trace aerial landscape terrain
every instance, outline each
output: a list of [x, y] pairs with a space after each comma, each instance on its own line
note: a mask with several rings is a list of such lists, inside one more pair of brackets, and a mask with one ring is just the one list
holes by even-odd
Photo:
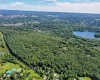
[[71, 13], [57, 12], [53, 12], [33, 11], [28, 11], [8, 10], [0, 10], [0, 80], [100, 80], [100, 14]]
[[100, 80], [100, 0], [0, 0], [0, 80]]

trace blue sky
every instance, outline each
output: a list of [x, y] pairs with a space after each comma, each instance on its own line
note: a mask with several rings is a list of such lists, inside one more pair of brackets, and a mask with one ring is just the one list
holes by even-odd
[[100, 6], [100, 0], [0, 0], [0, 9], [4, 9], [15, 10], [23, 10], [38, 11], [48, 11], [52, 12], [50, 11], [57, 12], [72, 12], [87, 13], [100, 13], [100, 8], [99, 10]]
[[39, 2], [46, 1], [52, 1], [53, 3], [53, 1], [66, 2], [77, 3], [82, 2], [80, 3], [85, 2], [100, 2], [100, 0], [0, 0], [1, 5], [2, 4], [4, 3], [17, 2], [23, 2], [31, 4], [33, 3], [34, 4], [38, 4]]

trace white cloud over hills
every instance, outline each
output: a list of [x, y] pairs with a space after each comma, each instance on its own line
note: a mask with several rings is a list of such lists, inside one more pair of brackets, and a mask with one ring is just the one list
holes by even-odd
[[[24, 10], [39, 11], [46, 11], [61, 12], [70, 12], [85, 13], [99, 13], [100, 15], [100, 2], [96, 2], [99, 0], [95, 0], [95, 2], [92, 1], [94, 0], [84, 0], [87, 2], [82, 3], [78, 3], [64, 2], [59, 2], [56, 0], [45, 0], [46, 3], [53, 3], [53, 5], [34, 5], [23, 2], [13, 2], [6, 4], [2, 4], [0, 5], [0, 9], [4, 9], [19, 10]], [[78, 2], [81, 0], [76, 0]]]

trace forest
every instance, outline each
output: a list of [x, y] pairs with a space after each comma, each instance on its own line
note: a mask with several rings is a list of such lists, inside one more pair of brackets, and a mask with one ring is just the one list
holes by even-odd
[[[4, 39], [9, 48], [12, 52], [11, 54], [16, 58], [20, 59], [20, 60], [31, 68], [42, 77], [45, 75], [47, 79], [48, 80], [55, 80], [55, 77], [59, 80], [72, 80], [74, 79], [81, 80], [78, 78], [83, 77], [88, 77], [92, 79], [93, 80], [100, 80], [100, 40], [94, 39], [83, 38], [75, 35], [74, 36], [73, 31], [84, 31], [86, 30], [94, 32], [98, 32], [98, 34], [95, 34], [95, 37], [100, 37], [100, 15], [98, 14], [89, 14], [69, 13], [65, 13], [49, 12], [45, 12], [17, 11], [9, 11], [9, 15], [6, 10], [1, 10], [1, 14], [5, 17], [0, 17], [0, 30], [4, 35]], [[6, 25], [8, 24], [16, 24], [19, 23], [23, 23], [19, 26], [17, 26], [11, 25], [13, 26]], [[25, 17], [19, 17], [19, 16], [11, 18], [11, 16], [16, 15], [23, 15], [23, 13]], [[54, 74], [58, 75], [54, 76]], [[9, 18], [10, 15], [10, 20]]]

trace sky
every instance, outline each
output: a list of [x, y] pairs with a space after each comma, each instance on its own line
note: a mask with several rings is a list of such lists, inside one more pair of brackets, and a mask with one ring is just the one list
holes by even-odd
[[93, 13], [100, 14], [100, 0], [0, 0], [0, 9], [13, 10], [21, 10], [36, 11], [43, 11], [58, 12], [67, 12], [82, 13]]

